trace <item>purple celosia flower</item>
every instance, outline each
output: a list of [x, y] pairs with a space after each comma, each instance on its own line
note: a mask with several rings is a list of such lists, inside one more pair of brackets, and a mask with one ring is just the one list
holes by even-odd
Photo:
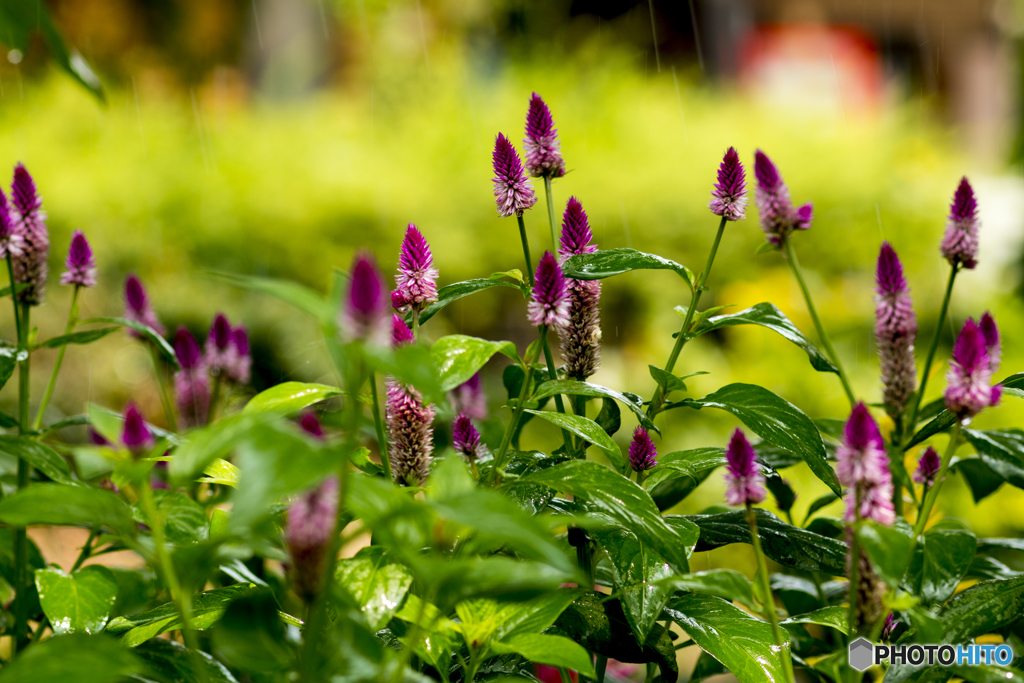
[[401, 317], [397, 314], [393, 314], [392, 319], [392, 326], [391, 341], [392, 347], [397, 348], [410, 344], [415, 343], [415, 338], [411, 330]]
[[49, 235], [45, 222], [46, 214], [42, 209], [42, 199], [37, 192], [34, 181], [24, 166], [20, 162], [15, 168], [12, 186], [12, 202], [16, 211], [16, 231], [24, 238], [24, 245], [21, 253], [13, 261], [13, 269], [16, 283], [28, 285], [18, 293], [19, 302], [33, 306], [40, 304], [43, 300], [48, 272]]
[[284, 533], [284, 539], [292, 559], [292, 578], [294, 591], [307, 602], [312, 602], [320, 591], [329, 546], [335, 528], [339, 499], [339, 489], [337, 477], [331, 477], [316, 487], [298, 496], [288, 509]]
[[387, 392], [386, 407], [386, 422], [389, 439], [388, 455], [391, 462], [393, 479], [399, 484], [406, 486], [420, 486], [425, 480], [429, 472], [433, 449], [432, 423], [435, 415], [433, 407], [425, 404], [419, 391], [390, 378], [386, 383]]
[[890, 613], [886, 619], [880, 636], [882, 641], [890, 641], [897, 625], [899, 623], [894, 613]]
[[472, 423], [470, 417], [464, 413], [459, 413], [453, 425], [453, 445], [454, 449], [466, 457], [472, 462], [478, 457], [481, 446], [481, 441], [479, 433]]
[[745, 170], [735, 149], [731, 146], [727, 151], [717, 171], [717, 182], [712, 193], [709, 207], [713, 214], [720, 216], [730, 221], [737, 221], [745, 218], [745, 211], [748, 201], [746, 190]]
[[959, 264], [968, 269], [976, 268], [979, 242], [978, 235], [979, 224], [977, 203], [973, 189], [967, 179], [963, 176], [957, 188], [951, 205], [945, 234], [941, 243], [941, 254], [955, 267]]
[[795, 229], [804, 230], [809, 229], [812, 216], [812, 206], [808, 203], [795, 210], [791, 200], [789, 190], [773, 162], [759, 149], [755, 154], [755, 175], [757, 182], [755, 201], [759, 210], [761, 226], [768, 242], [777, 246]]
[[396, 289], [391, 295], [392, 306], [400, 310], [406, 310], [410, 308], [421, 310], [428, 305], [437, 301], [437, 286], [438, 270], [433, 267], [433, 258], [429, 245], [415, 225], [409, 223], [399, 256], [398, 271], [395, 279]]
[[340, 317], [341, 333], [346, 341], [361, 340], [371, 344], [382, 346], [386, 345], [391, 330], [387, 307], [386, 293], [382, 277], [371, 256], [361, 252], [355, 256], [351, 272], [351, 281], [347, 298]]
[[134, 402], [129, 402], [124, 413], [124, 423], [122, 435], [122, 444], [135, 455], [141, 453], [153, 447], [155, 440], [140, 411]]
[[941, 460], [939, 454], [933, 447], [929, 446], [920, 457], [917, 468], [913, 476], [914, 481], [921, 484], [931, 485], [935, 483], [935, 478], [941, 466]]
[[227, 378], [239, 384], [247, 384], [251, 376], [252, 359], [248, 335], [244, 325], [240, 324], [230, 332], [230, 343], [233, 348], [232, 359], [233, 363], [225, 368]]
[[646, 429], [639, 424], [634, 431], [632, 440], [628, 450], [628, 455], [630, 464], [635, 471], [640, 472], [646, 471], [654, 468], [657, 464], [657, 450]]
[[528, 320], [535, 326], [546, 326], [560, 328], [568, 324], [570, 302], [566, 280], [556, 259], [549, 250], [541, 258], [536, 271], [535, 283], [532, 294], [532, 298], [528, 305]]
[[497, 136], [492, 157], [495, 176], [492, 180], [494, 184], [494, 193], [499, 214], [504, 216], [520, 215], [535, 204], [537, 200], [532, 186], [524, 172], [521, 160], [513, 145], [502, 133]]
[[917, 330], [917, 324], [901, 262], [895, 251], [888, 242], [884, 242], [878, 258], [876, 272], [876, 319], [875, 332], [881, 368], [881, 377], [883, 388], [883, 399], [889, 414], [895, 418], [902, 414], [909, 398], [916, 386], [916, 368], [914, 354], [914, 343]]
[[218, 374], [224, 373], [236, 364], [236, 348], [232, 340], [233, 330], [228, 320], [224, 314], [218, 313], [215, 317], [205, 344], [205, 362], [211, 373]]
[[325, 436], [322, 426], [315, 412], [311, 410], [305, 410], [300, 415], [298, 421], [299, 427], [305, 432], [319, 440], [323, 440]]
[[986, 349], [989, 355], [990, 366], [993, 374], [998, 370], [1001, 359], [1001, 343], [999, 330], [993, 318], [990, 313], [986, 311], [979, 320], [979, 327], [985, 339], [986, 345]]
[[199, 345], [191, 333], [183, 328], [179, 328], [176, 333], [174, 343], [175, 354], [181, 368], [175, 375], [175, 383], [177, 406], [183, 427], [194, 427], [206, 424], [208, 418], [211, 398], [207, 368]]
[[533, 176], [547, 176], [553, 178], [565, 176], [565, 164], [561, 154], [558, 133], [549, 109], [541, 97], [534, 92], [530, 100], [526, 123], [526, 136], [523, 142], [527, 171]]
[[[599, 280], [588, 281], [568, 279], [569, 305], [569, 320], [566, 326], [558, 329], [567, 377], [583, 381], [594, 374], [599, 367], [601, 334], [600, 323], [600, 306], [601, 285]], [[579, 201], [571, 196], [563, 216], [559, 253], [560, 264], [575, 254], [594, 253], [598, 246], [592, 243], [593, 238], [587, 215]]]
[[485, 420], [488, 414], [487, 397], [482, 387], [481, 376], [479, 371], [465, 382], [451, 391], [449, 395], [450, 400], [456, 412], [463, 413], [470, 418], [478, 420]]
[[883, 439], [875, 421], [864, 403], [858, 403], [854, 408], [845, 426], [844, 437], [836, 452], [836, 472], [840, 483], [848, 489], [846, 497], [846, 520], [869, 519], [885, 525], [892, 525], [896, 519], [892, 502], [893, 486]]
[[9, 254], [12, 259], [22, 254], [24, 246], [24, 239], [18, 230], [15, 218], [12, 214], [12, 208], [8, 203], [6, 195], [0, 189], [0, 259], [6, 259]]
[[[982, 410], [997, 403], [1001, 395], [1001, 385], [990, 386], [993, 373], [998, 369], [998, 362], [994, 365], [988, 350], [986, 336], [973, 319], [967, 319], [955, 343], [949, 369], [947, 373], [947, 387], [944, 395], [946, 408], [962, 419], [971, 418]], [[993, 320], [991, 324], [998, 340], [998, 331]]]
[[[124, 315], [126, 319], [146, 325], [162, 336], [167, 332], [157, 317], [152, 307], [142, 283], [135, 274], [129, 274], [125, 283], [125, 298], [126, 306]], [[144, 339], [143, 335], [136, 331], [129, 328], [129, 334], [140, 339]]]
[[726, 451], [726, 458], [727, 464], [725, 478], [727, 484], [726, 499], [729, 505], [743, 506], [757, 504], [763, 501], [768, 496], [764, 486], [765, 478], [756, 464], [755, 451], [745, 436], [741, 429], [737, 428], [732, 435]]
[[76, 230], [73, 234], [67, 258], [65, 264], [66, 269], [60, 280], [61, 284], [85, 287], [93, 287], [96, 283], [96, 268], [92, 250], [84, 234], [80, 230]]

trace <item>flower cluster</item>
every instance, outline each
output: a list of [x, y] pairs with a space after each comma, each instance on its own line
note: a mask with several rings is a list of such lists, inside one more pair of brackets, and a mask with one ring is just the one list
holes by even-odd
[[979, 226], [977, 201], [972, 187], [965, 176], [960, 182], [956, 190], [951, 205], [946, 231], [941, 244], [941, 253], [954, 267], [961, 266], [968, 269], [976, 268], [979, 242], [978, 236]]
[[183, 427], [194, 427], [204, 425], [208, 422], [211, 397], [208, 369], [199, 345], [192, 333], [180, 326], [175, 334], [174, 345], [175, 354], [180, 367], [174, 378], [175, 391], [178, 413]]
[[766, 498], [765, 479], [757, 465], [755, 451], [741, 430], [737, 428], [731, 438], [726, 451], [726, 469], [725, 478], [727, 486], [726, 499], [729, 505], [743, 506], [757, 504], [761, 502]]
[[20, 234], [16, 220], [12, 213], [6, 195], [0, 189], [0, 258], [6, 259], [9, 255], [12, 259], [21, 255], [24, 247], [24, 237]]
[[933, 485], [941, 466], [941, 462], [939, 454], [933, 447], [929, 446], [920, 457], [917, 468], [913, 476], [915, 482], [929, 486]]
[[1000, 341], [998, 329], [992, 316], [986, 312], [980, 326], [970, 317], [965, 323], [955, 343], [947, 376], [947, 387], [944, 395], [945, 407], [961, 419], [969, 419], [986, 408], [996, 404], [1001, 396], [1001, 385], [991, 385], [992, 377], [999, 367]]
[[383, 279], [372, 257], [366, 253], [356, 254], [351, 271], [351, 279], [347, 299], [339, 317], [339, 324], [342, 336], [348, 342], [361, 340], [369, 344], [382, 347], [387, 345], [390, 332], [390, 320]]
[[87, 288], [95, 286], [97, 269], [91, 248], [84, 234], [80, 230], [76, 230], [73, 234], [68, 254], [65, 263], [66, 270], [62, 275], [60, 280], [61, 284]]
[[524, 211], [532, 207], [537, 201], [533, 188], [524, 172], [521, 160], [513, 145], [503, 134], [499, 133], [496, 139], [492, 158], [495, 175], [493, 179], [495, 198], [499, 215], [506, 217], [514, 215], [521, 216]]
[[654, 468], [657, 464], [656, 458], [658, 454], [655, 445], [651, 439], [648, 432], [642, 425], [638, 425], [634, 431], [632, 440], [628, 450], [629, 461], [634, 471], [643, 472]]
[[858, 403], [854, 408], [846, 424], [842, 441], [836, 452], [836, 473], [840, 483], [847, 488], [845, 521], [851, 522], [861, 519], [873, 520], [884, 525], [892, 525], [895, 520], [893, 501], [893, 484], [883, 440], [877, 424], [864, 403]]
[[569, 324], [570, 301], [567, 282], [557, 261], [551, 252], [547, 251], [541, 258], [536, 271], [535, 282], [531, 300], [528, 305], [528, 318], [531, 324], [537, 327], [543, 326], [561, 328]]
[[901, 262], [895, 251], [886, 241], [881, 247], [876, 270], [876, 318], [875, 333], [880, 361], [884, 403], [890, 415], [894, 417], [900, 416], [916, 386], [917, 375], [914, 354], [914, 343], [917, 330], [917, 324]]
[[526, 136], [523, 141], [526, 163], [526, 170], [533, 176], [561, 177], [565, 175], [565, 164], [561, 154], [557, 131], [549, 108], [537, 93], [533, 93], [529, 105], [526, 123]]
[[[584, 280], [568, 279], [568, 324], [558, 329], [567, 378], [583, 381], [595, 373], [600, 365], [600, 345], [601, 341], [600, 310], [601, 282], [597, 280]], [[593, 237], [587, 215], [580, 202], [574, 197], [569, 198], [562, 222], [559, 251], [559, 259], [561, 264], [574, 255], [597, 252], [597, 245], [592, 243]]]
[[[387, 378], [386, 383], [386, 395], [385, 418], [388, 435], [388, 454], [394, 481], [405, 486], [420, 486], [425, 480], [429, 472], [433, 453], [433, 432], [432, 425], [435, 414], [433, 407], [425, 403], [419, 391], [392, 378]], [[396, 347], [414, 342], [413, 333], [398, 315], [392, 315], [392, 343]]]
[[429, 245], [415, 225], [409, 223], [399, 257], [398, 272], [395, 279], [396, 288], [391, 295], [392, 306], [401, 311], [413, 309], [420, 310], [437, 301], [437, 289], [436, 282], [439, 271], [433, 267], [433, 258]]
[[[134, 274], [129, 274], [125, 283], [125, 318], [131, 321], [139, 323], [152, 329], [160, 336], [166, 335], [166, 328], [162, 325], [153, 308], [146, 291], [138, 277]], [[143, 340], [145, 335], [131, 328], [129, 334]]]
[[776, 246], [781, 246], [786, 237], [794, 230], [809, 230], [813, 215], [813, 209], [810, 203], [794, 209], [789, 191], [776, 166], [766, 154], [759, 150], [755, 154], [755, 175], [757, 182], [755, 198], [759, 211], [761, 226], [768, 242]]
[[251, 357], [247, 332], [243, 324], [233, 328], [226, 315], [218, 313], [215, 317], [204, 346], [204, 361], [208, 370], [214, 375], [240, 384], [248, 383], [251, 372]]
[[46, 224], [46, 214], [42, 207], [42, 198], [38, 193], [33, 179], [23, 164], [19, 164], [15, 167], [11, 195], [15, 218], [15, 230], [23, 237], [23, 247], [13, 260], [13, 269], [16, 283], [26, 286], [18, 292], [18, 299], [21, 303], [32, 306], [39, 305], [43, 301], [48, 273], [49, 235]]
[[720, 216], [729, 221], [744, 220], [748, 200], [746, 192], [746, 181], [745, 170], [734, 147], [729, 147], [719, 167], [717, 174], [718, 181], [715, 186], [709, 203], [709, 207], [713, 214]]
[[463, 455], [471, 462], [476, 460], [481, 454], [482, 445], [480, 435], [471, 420], [469, 416], [464, 413], [459, 413], [453, 424], [453, 446], [456, 451]]

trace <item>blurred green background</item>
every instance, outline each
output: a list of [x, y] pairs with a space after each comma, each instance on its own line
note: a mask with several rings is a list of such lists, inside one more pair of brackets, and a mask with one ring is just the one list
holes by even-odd
[[[59, 27], [101, 78], [105, 105], [57, 69], [39, 38], [0, 66], [0, 166], [23, 161], [35, 176], [50, 218], [52, 276], [47, 302], [32, 314], [42, 339], [62, 331], [71, 293], [56, 283], [72, 230], [84, 229], [97, 255], [101, 284], [81, 298], [83, 316], [120, 314], [125, 274], [140, 274], [166, 326], [185, 325], [202, 336], [217, 310], [251, 327], [256, 358], [255, 390], [286, 379], [334, 382], [311, 321], [271, 299], [244, 293], [208, 276], [214, 270], [291, 278], [323, 291], [359, 248], [371, 249], [390, 274], [406, 224], [416, 222], [432, 245], [442, 285], [523, 266], [515, 222], [497, 216], [491, 193], [490, 151], [498, 131], [520, 141], [530, 92], [539, 92], [552, 108], [570, 173], [553, 184], [558, 212], [571, 194], [584, 204], [600, 247], [634, 247], [702, 268], [718, 221], [706, 208], [717, 163], [731, 144], [749, 167], [761, 147], [778, 163], [797, 203], [815, 202], [814, 226], [795, 240], [818, 306], [862, 398], [880, 400], [873, 334], [873, 265], [881, 240], [891, 240], [905, 262], [921, 326], [919, 356], [937, 329], [937, 312], [948, 270], [938, 251], [951, 195], [961, 175], [969, 175], [979, 195], [983, 228], [981, 264], [960, 278], [929, 390], [939, 396], [953, 333], [966, 318], [992, 309], [1005, 334], [1003, 376], [1024, 369], [1021, 275], [1024, 187], [1015, 155], [1018, 3], [888, 3], [887, 30], [873, 2], [851, 19], [841, 3], [732, 1], [722, 3], [436, 0], [404, 2], [71, 0], [46, 3]], [[731, 328], [686, 346], [677, 372], [709, 371], [687, 382], [694, 397], [736, 380], [762, 384], [816, 417], [845, 417], [848, 407], [835, 376], [815, 373], [800, 350], [764, 329]], [[603, 363], [593, 381], [648, 396], [654, 387], [646, 365], [663, 365], [689, 294], [675, 275], [658, 271], [607, 280], [603, 296]], [[148, 357], [140, 346], [119, 334], [90, 347], [69, 349], [48, 420], [83, 412], [87, 400], [118, 408], [132, 397], [159, 423], [160, 409]], [[778, 253], [754, 255], [763, 240], [752, 205], [747, 221], [729, 225], [702, 306], [774, 302], [814, 339], [800, 293]], [[533, 337], [523, 302], [513, 290], [491, 290], [458, 302], [424, 328], [430, 339], [452, 332], [514, 340], [522, 349]], [[1024, 533], [1024, 494], [1008, 485], [976, 507], [959, 480], [944, 495], [944, 511], [969, 520], [980, 535]], [[723, 443], [736, 421], [715, 411], [665, 413], [660, 451]], [[826, 489], [801, 466], [785, 472], [797, 490], [796, 518]], [[1024, 403], [1012, 397], [977, 421], [981, 427], [1020, 426]], [[543, 198], [526, 216], [535, 254], [550, 246]], [[722, 485], [715, 475], [682, 505], [687, 513], [721, 501]], [[493, 411], [503, 416], [500, 362], [484, 371]], [[42, 394], [53, 352], [35, 353], [34, 396]], [[529, 437], [554, 447], [559, 436], [534, 422]], [[11, 339], [14, 322], [0, 310], [0, 330]], [[15, 389], [6, 387], [0, 402], [11, 413]], [[972, 89], [977, 78], [987, 78], [984, 97]]]

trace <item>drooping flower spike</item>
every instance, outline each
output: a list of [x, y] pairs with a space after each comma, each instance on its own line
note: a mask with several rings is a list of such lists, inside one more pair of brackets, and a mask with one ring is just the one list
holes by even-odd
[[396, 288], [391, 294], [392, 306], [403, 311], [412, 308], [420, 310], [437, 301], [437, 286], [438, 270], [433, 267], [433, 258], [429, 245], [415, 225], [410, 223], [407, 228], [399, 256], [398, 271], [395, 279]]
[[[585, 380], [596, 372], [599, 366], [601, 334], [600, 323], [600, 307], [601, 284], [599, 280], [591, 281], [568, 279], [569, 303], [569, 323], [558, 330], [567, 377], [579, 380]], [[560, 264], [575, 254], [594, 253], [597, 249], [585, 210], [575, 197], [570, 197], [563, 216], [559, 252]]]
[[450, 392], [449, 398], [456, 412], [465, 414], [469, 418], [480, 420], [486, 419], [488, 412], [487, 397], [483, 389], [479, 370], [465, 382]]
[[179, 328], [176, 333], [174, 343], [175, 354], [181, 368], [175, 375], [174, 379], [178, 412], [183, 427], [194, 427], [206, 424], [209, 413], [211, 396], [207, 368], [198, 343], [187, 329]]
[[972, 187], [966, 177], [963, 177], [956, 190], [950, 208], [946, 231], [940, 246], [942, 255], [955, 267], [961, 264], [964, 268], [971, 269], [976, 268], [979, 243], [979, 226], [977, 201]]
[[517, 152], [512, 144], [503, 134], [498, 133], [492, 157], [494, 173], [494, 193], [499, 214], [504, 217], [521, 214], [535, 204], [537, 200], [531, 184], [524, 172], [522, 163]]
[[766, 498], [765, 479], [757, 465], [755, 451], [740, 428], [736, 428], [726, 450], [726, 467], [725, 478], [727, 486], [726, 499], [729, 505], [742, 506], [758, 504]]
[[759, 149], [755, 154], [755, 175], [757, 182], [755, 201], [759, 210], [761, 226], [769, 243], [778, 246], [794, 230], [804, 230], [809, 229], [813, 213], [812, 204], [806, 204], [797, 209], [793, 206], [789, 191], [774, 163]]
[[20, 255], [24, 247], [24, 239], [18, 230], [16, 219], [12, 214], [12, 208], [8, 203], [6, 195], [0, 189], [0, 259], [6, 259], [9, 254], [13, 258]]
[[137, 455], [151, 449], [155, 444], [155, 440], [135, 402], [129, 402], [124, 412], [124, 423], [121, 442], [128, 450]]
[[556, 259], [550, 251], [546, 251], [538, 264], [532, 298], [528, 305], [528, 318], [531, 324], [538, 327], [543, 326], [561, 328], [569, 323], [569, 310], [570, 302], [566, 280]]
[[[152, 307], [144, 287], [141, 282], [135, 274], [129, 274], [125, 283], [125, 301], [126, 305], [124, 317], [129, 320], [143, 324], [151, 328], [162, 336], [167, 332], [157, 317]], [[143, 335], [133, 329], [129, 329], [129, 334], [139, 339], [145, 339]]]
[[632, 440], [628, 450], [629, 462], [634, 471], [641, 472], [649, 470], [653, 468], [657, 465], [657, 452], [656, 447], [650, 437], [648, 432], [642, 425], [638, 425], [634, 431]]
[[727, 151], [718, 169], [716, 183], [709, 203], [709, 207], [713, 214], [720, 216], [729, 221], [736, 221], [745, 219], [745, 210], [748, 202], [745, 173], [744, 168], [735, 149], [731, 146]]
[[[1001, 395], [1001, 385], [991, 385], [992, 375], [998, 368], [998, 360], [994, 363], [989, 351], [986, 335], [973, 319], [967, 319], [954, 345], [950, 367], [947, 373], [947, 387], [944, 394], [945, 406], [962, 420], [972, 417], [986, 408], [997, 404]], [[992, 319], [989, 335], [998, 342], [998, 331]]]
[[526, 123], [526, 136], [523, 140], [527, 172], [536, 177], [547, 176], [553, 178], [565, 176], [565, 164], [561, 153], [557, 130], [548, 106], [535, 91], [530, 100]]
[[233, 349], [233, 363], [226, 368], [227, 378], [239, 384], [246, 384], [250, 381], [252, 361], [249, 338], [244, 325], [240, 324], [231, 331], [231, 345]]
[[328, 549], [335, 526], [339, 499], [339, 485], [336, 477], [331, 477], [316, 487], [298, 496], [288, 509], [283, 538], [291, 556], [292, 581], [295, 592], [308, 603], [313, 601], [320, 591]]
[[390, 318], [388, 314], [387, 296], [382, 277], [372, 257], [368, 253], [360, 252], [355, 257], [351, 271], [351, 279], [348, 293], [339, 321], [342, 336], [347, 341], [361, 340], [371, 345], [386, 346], [390, 335]]
[[66, 271], [61, 275], [60, 283], [66, 285], [73, 285], [83, 287], [93, 287], [96, 283], [96, 274], [97, 270], [93, 253], [85, 235], [80, 230], [76, 230], [73, 234], [68, 254], [65, 263]]
[[879, 253], [876, 270], [876, 318], [875, 333], [880, 361], [884, 403], [888, 412], [894, 419], [902, 414], [909, 398], [916, 386], [916, 368], [914, 354], [914, 344], [917, 331], [917, 323], [902, 265], [896, 252], [888, 242], [884, 242]]
[[38, 193], [33, 179], [23, 164], [19, 163], [15, 168], [12, 186], [12, 203], [14, 207], [16, 219], [15, 223], [16, 231], [24, 238], [24, 245], [21, 252], [12, 262], [16, 282], [27, 286], [18, 292], [18, 298], [21, 303], [33, 306], [38, 305], [43, 301], [48, 273], [48, 254], [50, 245], [48, 231], [46, 225], [46, 213], [42, 209], [42, 198]]
[[479, 433], [473, 424], [469, 416], [460, 412], [457, 417], [453, 425], [453, 446], [455, 450], [463, 455], [472, 462], [479, 456], [479, 452], [481, 445], [481, 439]]
[[845, 520], [870, 519], [884, 525], [892, 525], [896, 519], [892, 501], [893, 487], [888, 458], [886, 454], [882, 437], [877, 424], [865, 404], [861, 402], [855, 406], [846, 424], [842, 441], [836, 452], [836, 473], [840, 483], [847, 488]]
[[932, 486], [935, 482], [935, 478], [941, 466], [941, 460], [939, 454], [933, 447], [929, 446], [921, 456], [918, 462], [917, 468], [913, 476], [915, 482]]

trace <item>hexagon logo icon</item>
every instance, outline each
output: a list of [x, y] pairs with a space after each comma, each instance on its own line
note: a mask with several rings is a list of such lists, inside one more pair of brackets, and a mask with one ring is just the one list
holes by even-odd
[[874, 647], [867, 639], [861, 637], [850, 643], [849, 648], [848, 660], [851, 667], [861, 672], [865, 671], [873, 665], [874, 659], [873, 655]]

